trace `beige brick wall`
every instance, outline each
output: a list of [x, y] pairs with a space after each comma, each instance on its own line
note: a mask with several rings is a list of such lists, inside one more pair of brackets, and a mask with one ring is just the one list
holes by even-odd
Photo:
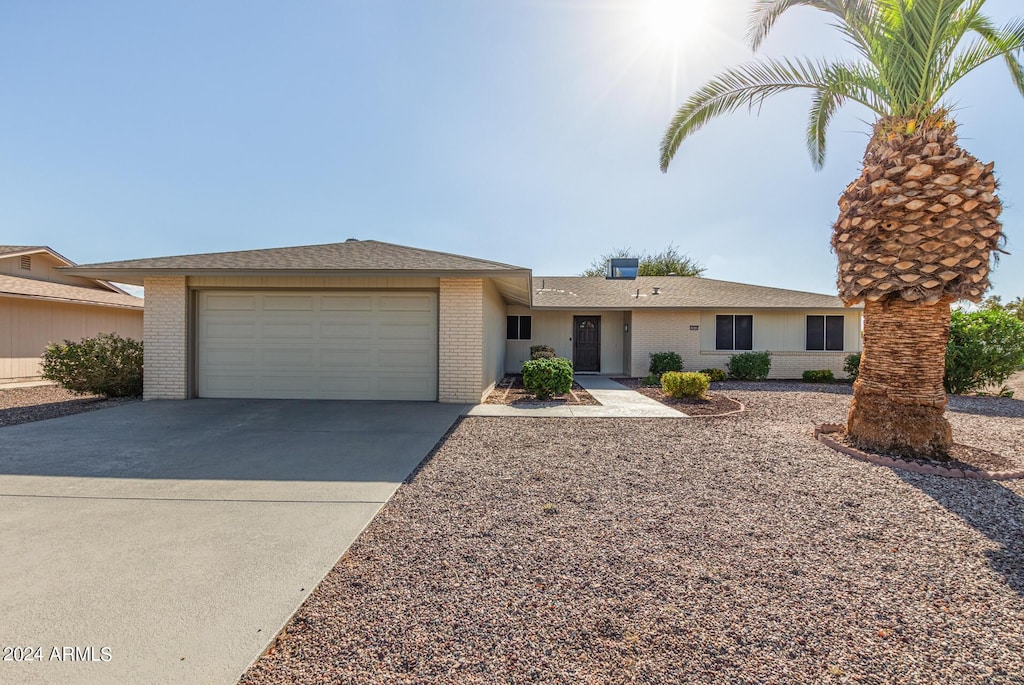
[[144, 361], [144, 399], [187, 399], [187, 326], [188, 296], [186, 276], [163, 276], [144, 278], [145, 298], [145, 309], [143, 325], [145, 346]]
[[627, 371], [631, 376], [642, 377], [648, 374], [651, 353], [671, 351], [677, 352], [682, 357], [685, 370], [692, 371], [704, 368], [700, 359], [700, 331], [690, 331], [690, 325], [700, 326], [700, 312], [674, 311], [655, 311], [633, 310], [631, 327], [631, 369]]
[[439, 286], [439, 383], [438, 400], [443, 403], [477, 403], [481, 401], [484, 389], [484, 291], [482, 278], [441, 278]]

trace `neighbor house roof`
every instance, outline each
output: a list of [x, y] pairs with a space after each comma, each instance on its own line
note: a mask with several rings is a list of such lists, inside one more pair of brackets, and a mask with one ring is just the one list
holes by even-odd
[[66, 270], [76, 275], [117, 279], [150, 275], [212, 275], [241, 272], [276, 274], [284, 273], [297, 274], [314, 272], [319, 275], [352, 275], [386, 272], [406, 272], [417, 274], [499, 275], [509, 272], [530, 273], [526, 268], [497, 262], [375, 241], [351, 239], [341, 243], [174, 256], [82, 265]]
[[[0, 245], [0, 259], [20, 256], [24, 255], [47, 254], [56, 261], [66, 266], [74, 266], [75, 263], [54, 250], [47, 246], [22, 246]], [[115, 285], [104, 280], [92, 278], [92, 279], [98, 287], [103, 288], [119, 294], [128, 294], [124, 290]]]
[[143, 309], [143, 300], [120, 291], [115, 292], [96, 288], [89, 288], [54, 282], [0, 274], [0, 296], [8, 296], [114, 307], [137, 309]]
[[743, 309], [766, 308], [843, 308], [842, 300], [834, 296], [695, 277], [668, 276], [664, 277], [638, 277], [634, 279], [607, 279], [603, 277], [546, 277], [534, 276], [533, 306], [537, 308], [568, 309], [598, 308], [603, 309], [694, 308], [728, 308]]

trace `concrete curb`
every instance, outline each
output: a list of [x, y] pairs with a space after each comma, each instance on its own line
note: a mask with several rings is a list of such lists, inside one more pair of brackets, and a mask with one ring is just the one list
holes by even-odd
[[831, 438], [829, 434], [839, 433], [845, 430], [845, 424], [822, 424], [813, 428], [814, 438], [836, 451], [863, 461], [909, 472], [953, 478], [995, 481], [1011, 480], [1024, 478], [1024, 469], [1009, 471], [992, 472], [982, 469], [968, 469], [952, 468], [936, 464], [925, 464], [899, 458], [871, 454], [843, 444]]

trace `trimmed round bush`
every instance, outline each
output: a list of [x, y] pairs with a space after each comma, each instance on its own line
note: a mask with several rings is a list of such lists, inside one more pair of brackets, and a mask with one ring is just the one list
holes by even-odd
[[709, 368], [699, 371], [704, 375], [708, 376], [710, 381], [717, 382], [725, 381], [727, 379], [727, 375], [724, 370], [717, 368]]
[[661, 380], [663, 392], [676, 399], [689, 398], [702, 398], [710, 386], [710, 380], [707, 375], [697, 372], [684, 372], [670, 371], [662, 375]]
[[522, 372], [524, 387], [539, 400], [548, 400], [554, 395], [561, 395], [569, 392], [572, 386], [573, 370], [571, 360], [556, 357], [530, 360], [523, 364]]
[[42, 356], [42, 377], [55, 382], [62, 387], [76, 394], [95, 394], [110, 397], [141, 396], [143, 391], [143, 343], [129, 338], [124, 338], [114, 334], [100, 334], [95, 337], [83, 339], [77, 342], [66, 340], [62, 343], [48, 345]]
[[771, 356], [769, 352], [745, 352], [732, 356], [727, 364], [729, 377], [738, 380], [755, 381], [765, 380], [768, 376], [771, 364]]
[[683, 368], [683, 361], [680, 355], [675, 352], [670, 351], [666, 352], [650, 353], [650, 358], [649, 373], [659, 377], [663, 374], [670, 371], [681, 372]]
[[803, 381], [813, 383], [823, 383], [834, 382], [835, 379], [832, 371], [827, 369], [820, 370], [805, 370], [802, 374]]

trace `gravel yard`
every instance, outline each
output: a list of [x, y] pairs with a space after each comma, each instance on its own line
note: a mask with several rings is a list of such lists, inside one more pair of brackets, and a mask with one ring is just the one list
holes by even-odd
[[[1024, 683], [1024, 481], [982, 482], [903, 473], [853, 460], [811, 440], [811, 424], [843, 421], [849, 397], [841, 388], [812, 389], [798, 384], [726, 384], [749, 411], [714, 419], [576, 419], [466, 418], [372, 523], [296, 614], [277, 643], [243, 676], [242, 683], [879, 683]], [[949, 414], [958, 440], [1024, 456], [1024, 400], [955, 398]]]
[[0, 389], [0, 427], [69, 415], [116, 406], [138, 400], [138, 398], [106, 398], [89, 395], [77, 395], [54, 385], [22, 387]]

